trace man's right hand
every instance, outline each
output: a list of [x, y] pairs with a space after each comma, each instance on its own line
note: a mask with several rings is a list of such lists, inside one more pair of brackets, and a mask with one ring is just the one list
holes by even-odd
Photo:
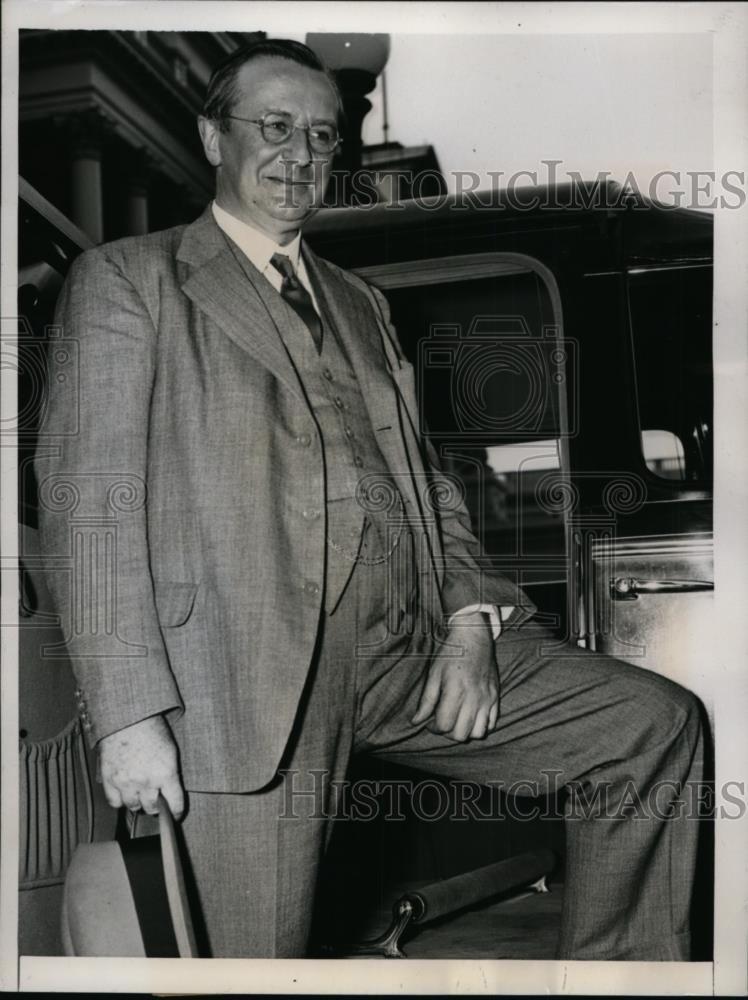
[[105, 737], [99, 742], [100, 768], [103, 786], [109, 804], [116, 808], [123, 805], [132, 810], [142, 809], [149, 814], [157, 814], [157, 799], [159, 792], [164, 796], [175, 819], [179, 819], [184, 812], [184, 794], [178, 770], [177, 748], [167, 723], [161, 715], [155, 715]]

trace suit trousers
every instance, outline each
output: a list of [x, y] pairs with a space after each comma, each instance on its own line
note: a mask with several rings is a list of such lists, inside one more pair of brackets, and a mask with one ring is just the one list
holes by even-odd
[[307, 946], [316, 882], [333, 824], [335, 782], [343, 782], [352, 753], [366, 752], [456, 780], [544, 790], [552, 773], [554, 786], [573, 789], [566, 802], [567, 853], [559, 959], [685, 960], [689, 959], [689, 908], [699, 824], [678, 807], [678, 793], [702, 778], [702, 735], [698, 702], [689, 692], [655, 673], [571, 646], [558, 644], [531, 623], [501, 635], [495, 644], [502, 703], [496, 730], [483, 739], [458, 743], [412, 722], [427, 671], [440, 641], [432, 627], [398, 597], [386, 563], [358, 564], [334, 614], [322, 616], [314, 660], [278, 779], [261, 791], [238, 795], [188, 792], [188, 811], [181, 827], [199, 895], [212, 954], [216, 957], [303, 957]]

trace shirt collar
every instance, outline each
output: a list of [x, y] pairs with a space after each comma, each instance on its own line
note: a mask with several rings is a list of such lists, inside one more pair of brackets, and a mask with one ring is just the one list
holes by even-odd
[[257, 269], [262, 273], [266, 270], [270, 263], [271, 257], [276, 253], [281, 253], [290, 259], [295, 271], [299, 269], [301, 234], [297, 233], [296, 237], [288, 244], [281, 246], [260, 230], [238, 219], [212, 201], [212, 210], [214, 218], [219, 227], [234, 241]]

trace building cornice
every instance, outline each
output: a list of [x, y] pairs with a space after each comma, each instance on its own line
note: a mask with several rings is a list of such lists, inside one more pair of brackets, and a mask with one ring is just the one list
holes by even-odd
[[20, 94], [20, 123], [51, 118], [59, 120], [96, 111], [111, 124], [111, 130], [132, 147], [146, 149], [167, 175], [190, 188], [197, 200], [208, 197], [212, 189], [212, 176], [198, 143], [195, 119], [202, 99], [171, 77], [172, 71], [168, 60], [139, 43], [132, 32], [25, 32], [22, 41], [22, 69]]

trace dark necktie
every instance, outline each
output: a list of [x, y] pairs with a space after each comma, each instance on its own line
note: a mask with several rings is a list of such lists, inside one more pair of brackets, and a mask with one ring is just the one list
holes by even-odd
[[294, 270], [291, 260], [285, 255], [277, 253], [271, 257], [271, 263], [283, 277], [280, 293], [283, 298], [294, 310], [310, 331], [313, 340], [318, 353], [322, 350], [322, 325], [309, 293], [300, 282]]

